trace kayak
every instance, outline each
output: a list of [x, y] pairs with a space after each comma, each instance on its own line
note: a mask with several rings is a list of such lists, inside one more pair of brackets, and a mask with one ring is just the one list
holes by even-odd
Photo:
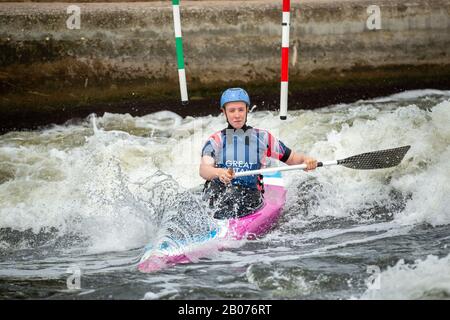
[[142, 272], [155, 272], [177, 264], [189, 263], [194, 261], [199, 258], [207, 256], [213, 250], [222, 250], [228, 240], [233, 240], [254, 239], [259, 236], [266, 234], [269, 230], [273, 228], [281, 215], [286, 199], [286, 191], [281, 173], [282, 172], [266, 173], [263, 178], [264, 184], [264, 195], [263, 204], [255, 212], [240, 218], [236, 218], [221, 220], [216, 220], [216, 227], [209, 232], [203, 235], [196, 235], [188, 240], [178, 240], [164, 241], [158, 246], [149, 245], [145, 247], [143, 256], [138, 264], [138, 269]]

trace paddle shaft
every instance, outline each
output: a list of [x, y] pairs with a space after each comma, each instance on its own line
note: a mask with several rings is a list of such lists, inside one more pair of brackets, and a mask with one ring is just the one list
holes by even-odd
[[[301, 164], [299, 165], [293, 165], [282, 167], [276, 167], [257, 170], [252, 170], [248, 171], [238, 172], [235, 173], [235, 177], [239, 177], [253, 175], [283, 171], [300, 170], [305, 169], [307, 168], [306, 164]], [[317, 162], [317, 167], [330, 166], [339, 164], [337, 160], [332, 160], [334, 161]]]
[[[342, 165], [348, 168], [363, 170], [389, 168], [398, 165], [402, 160], [407, 152], [410, 148], [410, 145], [406, 146], [383, 150], [374, 151], [356, 155], [344, 159], [317, 163], [317, 167], [336, 165]], [[306, 164], [301, 164], [299, 165], [294, 165], [283, 167], [269, 168], [257, 170], [245, 171], [236, 173], [234, 177], [239, 177], [281, 171], [299, 170], [307, 168]]]

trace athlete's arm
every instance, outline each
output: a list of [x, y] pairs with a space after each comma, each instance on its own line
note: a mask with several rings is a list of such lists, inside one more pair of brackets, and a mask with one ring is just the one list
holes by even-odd
[[275, 152], [272, 152], [272, 150], [269, 150], [270, 154], [273, 158], [273, 155], [286, 164], [290, 165], [307, 164], [305, 171], [314, 170], [317, 166], [317, 160], [313, 158], [301, 153], [297, 153], [292, 150], [284, 145], [284, 143], [279, 140], [275, 139], [269, 132], [268, 137], [269, 141], [268, 146], [269, 149], [274, 148]]
[[317, 160], [313, 158], [303, 154], [292, 151], [288, 159], [285, 163], [289, 165], [306, 164], [308, 169], [304, 169], [307, 171], [315, 169], [317, 166]]
[[202, 156], [199, 171], [200, 176], [206, 180], [212, 180], [216, 178], [220, 178], [218, 179], [225, 184], [229, 184], [234, 177], [234, 173], [232, 170], [228, 170], [223, 168], [219, 168], [215, 167], [215, 162], [213, 158], [209, 156]]

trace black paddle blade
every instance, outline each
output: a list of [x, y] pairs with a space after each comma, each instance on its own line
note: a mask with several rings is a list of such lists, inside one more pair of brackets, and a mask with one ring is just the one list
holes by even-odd
[[338, 160], [338, 165], [342, 165], [349, 168], [356, 169], [366, 170], [371, 169], [381, 169], [386, 168], [393, 167], [399, 164], [402, 160], [407, 152], [410, 148], [410, 145], [406, 146], [390, 149], [375, 151], [361, 154], [346, 158], [342, 160]]

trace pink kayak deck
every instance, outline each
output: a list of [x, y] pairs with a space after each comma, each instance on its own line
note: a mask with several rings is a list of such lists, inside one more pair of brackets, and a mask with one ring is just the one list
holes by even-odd
[[229, 219], [228, 230], [226, 237], [228, 239], [233, 239], [240, 240], [244, 238], [252, 239], [256, 237], [264, 234], [272, 228], [281, 214], [286, 198], [286, 191], [284, 187], [272, 185], [265, 185], [264, 202], [264, 206], [254, 213], [244, 217], [243, 218]]
[[[219, 235], [210, 241], [216, 241], [215, 246], [217, 251], [223, 249], [223, 241], [216, 242], [218, 239], [227, 240], [232, 240], [253, 239], [266, 233], [275, 225], [281, 214], [286, 198], [286, 190], [283, 186], [273, 185], [265, 185], [264, 201], [264, 205], [254, 213], [244, 217], [229, 219], [226, 224], [226, 233]], [[207, 256], [212, 249], [208, 244], [203, 244], [188, 253], [181, 252], [171, 254], [167, 252], [164, 255], [160, 250], [158, 254], [152, 255], [138, 264], [138, 269], [142, 272], [155, 272], [160, 270], [177, 264], [188, 263], [192, 262], [192, 256], [197, 258]]]

